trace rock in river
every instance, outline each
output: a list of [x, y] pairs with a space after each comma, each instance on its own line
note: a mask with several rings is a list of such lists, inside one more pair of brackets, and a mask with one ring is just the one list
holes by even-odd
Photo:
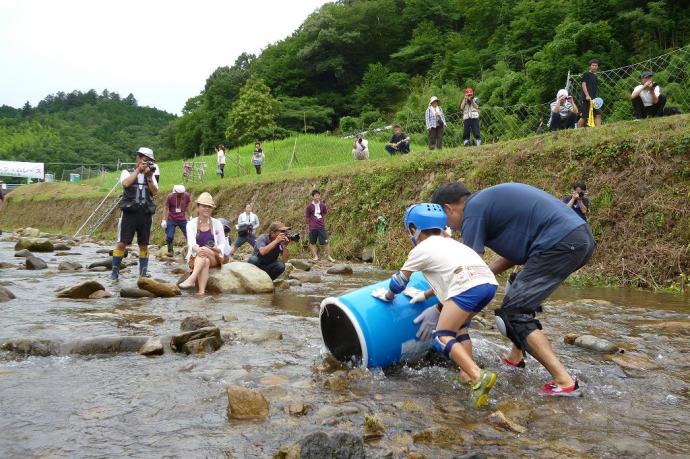
[[83, 267], [80, 263], [72, 261], [62, 261], [58, 266], [58, 271], [75, 271], [79, 270]]
[[136, 288], [121, 288], [120, 292], [120, 296], [124, 298], [154, 298], [155, 296], [154, 294], [145, 290], [140, 289]]
[[54, 245], [50, 240], [42, 238], [20, 238], [15, 246], [15, 251], [26, 249], [33, 252], [54, 252]]
[[33, 255], [30, 255], [25, 258], [26, 269], [31, 270], [41, 270], [47, 268], [47, 263], [43, 260]]
[[182, 320], [179, 328], [183, 331], [192, 331], [197, 330], [203, 328], [211, 327], [215, 327], [215, 324], [207, 318], [202, 316], [189, 316]]
[[270, 277], [262, 270], [251, 264], [242, 262], [232, 262], [224, 265], [220, 270], [212, 270], [209, 277], [207, 288], [209, 292], [218, 293], [272, 293], [274, 289], [273, 283]]
[[91, 299], [98, 299], [111, 298], [112, 294], [109, 292], [105, 290], [98, 290], [90, 294], [88, 298]]
[[21, 249], [23, 250], [16, 251], [14, 255], [14, 257], [22, 258], [27, 257], [33, 255], [30, 251], [26, 249]]
[[331, 458], [365, 459], [365, 453], [363, 439], [352, 434], [343, 432], [334, 434], [330, 436], [323, 432], [316, 432], [306, 436], [296, 443], [290, 446], [281, 448], [278, 453], [274, 454], [274, 459], [308, 459]]
[[146, 356], [153, 356], [162, 355], [164, 352], [164, 347], [160, 338], [158, 337], [150, 337], [144, 344], [140, 349], [139, 353]]
[[587, 349], [593, 350], [598, 352], [609, 353], [617, 352], [619, 350], [618, 346], [614, 344], [607, 340], [590, 335], [582, 335], [574, 340], [574, 344], [580, 347]]
[[173, 297], [181, 294], [180, 288], [176, 285], [171, 283], [160, 282], [151, 278], [140, 277], [137, 282], [137, 286], [141, 289], [151, 292], [157, 297]]
[[90, 295], [99, 290], [104, 290], [104, 286], [97, 281], [89, 280], [90, 281], [85, 281], [74, 286], [62, 289], [57, 292], [56, 296], [59, 298], [84, 299], [88, 299]]
[[509, 419], [499, 410], [497, 410], [489, 415], [487, 419], [488, 423], [505, 430], [513, 431], [513, 432], [521, 434], [526, 432], [528, 430], [526, 428]]
[[222, 345], [222, 340], [218, 337], [212, 336], [209, 337], [191, 340], [187, 342], [183, 345], [182, 350], [185, 354], [191, 354], [196, 355], [214, 352], [219, 349]]
[[112, 258], [108, 258], [106, 259], [101, 260], [91, 263], [87, 268], [92, 269], [98, 267], [104, 267], [111, 271], [112, 267]]
[[309, 272], [302, 272], [296, 271], [290, 274], [290, 279], [295, 279], [303, 283], [321, 283], [321, 275], [317, 273]]
[[623, 368], [629, 370], [643, 370], [647, 371], [659, 369], [660, 365], [645, 355], [640, 353], [627, 353], [623, 354], [613, 354], [607, 357]]
[[65, 243], [55, 243], [53, 246], [54, 250], [57, 251], [64, 251], [71, 250], [71, 246]]
[[336, 264], [327, 270], [327, 274], [331, 274], [348, 275], [353, 273], [353, 270], [351, 266], [344, 264]]
[[171, 337], [171, 348], [177, 352], [183, 352], [183, 346], [190, 341], [211, 337], [215, 337], [219, 340], [221, 340], [220, 331], [218, 327], [207, 327], [196, 330], [182, 333]]
[[227, 387], [228, 406], [227, 411], [228, 418], [233, 419], [247, 420], [258, 419], [264, 419], [268, 417], [269, 411], [269, 404], [261, 392], [235, 385], [231, 385]]
[[3, 286], [0, 286], [0, 302], [5, 302], [16, 298], [15, 296], [10, 290]]
[[290, 260], [290, 262], [293, 267], [300, 270], [307, 271], [311, 270], [313, 264], [311, 261], [300, 259], [294, 259]]

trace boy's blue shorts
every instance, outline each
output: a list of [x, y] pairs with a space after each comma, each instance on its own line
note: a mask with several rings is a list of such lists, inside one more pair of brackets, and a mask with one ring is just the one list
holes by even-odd
[[463, 311], [474, 313], [478, 313], [488, 305], [494, 297], [497, 290], [497, 286], [492, 284], [481, 284], [461, 293], [451, 298]]

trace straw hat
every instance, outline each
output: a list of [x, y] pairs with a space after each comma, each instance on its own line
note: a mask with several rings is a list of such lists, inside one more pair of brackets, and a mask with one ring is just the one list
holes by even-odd
[[436, 96], [432, 96], [430, 99], [429, 104], [430, 105], [434, 102], [440, 102], [438, 98]]
[[212, 197], [210, 193], [206, 192], [204, 192], [200, 194], [201, 195], [197, 198], [196, 203], [198, 205], [203, 205], [215, 208], [216, 206]]

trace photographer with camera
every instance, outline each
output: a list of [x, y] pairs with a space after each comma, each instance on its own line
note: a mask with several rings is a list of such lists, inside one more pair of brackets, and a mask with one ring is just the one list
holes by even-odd
[[285, 271], [285, 262], [289, 260], [288, 244], [291, 242], [298, 242], [300, 238], [299, 235], [292, 235], [289, 233], [290, 227], [286, 226], [281, 221], [275, 221], [269, 226], [268, 233], [258, 237], [254, 248], [254, 255], [246, 261], [256, 266], [264, 271], [274, 280]]
[[468, 87], [465, 91], [465, 95], [460, 105], [460, 109], [463, 114], [463, 122], [464, 128], [463, 132], [464, 146], [471, 146], [470, 131], [473, 135], [477, 146], [481, 145], [481, 140], [479, 120], [480, 113], [477, 100], [474, 96], [474, 89]]
[[237, 222], [236, 228], [238, 232], [238, 237], [234, 242], [230, 250], [230, 257], [245, 243], [249, 243], [254, 249], [256, 242], [255, 232], [259, 229], [260, 223], [257, 215], [252, 212], [252, 204], [247, 204], [244, 212], [239, 215]]
[[560, 89], [557, 93], [556, 100], [550, 104], [551, 109], [551, 113], [548, 125], [550, 131], [555, 131], [565, 129], [570, 129], [574, 128], [578, 118], [579, 111], [572, 96], [569, 95], [567, 89]]
[[111, 279], [114, 283], [119, 281], [119, 271], [126, 247], [131, 244], [136, 233], [139, 248], [139, 276], [146, 277], [149, 263], [148, 249], [153, 215], [157, 209], [152, 197], [158, 192], [158, 185], [153, 173], [154, 165], [154, 154], [150, 148], [142, 147], [136, 151], [136, 165], [132, 171], [122, 170], [120, 181], [123, 187], [123, 193], [119, 206], [121, 210], [121, 215], [118, 225], [118, 241], [115, 249], [113, 250]]
[[321, 200], [320, 194], [318, 190], [314, 189], [311, 193], [312, 200], [307, 206], [305, 210], [305, 215], [309, 230], [309, 239], [310, 249], [315, 262], [319, 260], [316, 244], [318, 239], [319, 244], [323, 246], [324, 252], [327, 259], [332, 262], [336, 261], [330, 255], [329, 243], [326, 232], [324, 218], [328, 211], [327, 207]]
[[222, 221], [211, 217], [215, 204], [211, 195], [207, 192], [203, 192], [196, 201], [198, 216], [190, 220], [187, 224], [187, 235], [188, 247], [187, 260], [192, 273], [186, 280], [179, 284], [180, 289], [189, 289], [197, 285], [199, 295], [204, 295], [209, 276], [209, 269], [214, 268], [219, 268], [222, 264], [223, 255], [226, 251], [226, 240]]
[[363, 138], [363, 133], [359, 133], [356, 135], [356, 139], [354, 143], [352, 152], [354, 160], [368, 160], [369, 158], [368, 141]]
[[587, 187], [584, 183], [574, 183], [571, 195], [567, 195], [563, 197], [562, 201], [575, 211], [584, 221], [588, 220], [586, 215], [589, 211], [590, 205], [590, 201], [585, 195]]

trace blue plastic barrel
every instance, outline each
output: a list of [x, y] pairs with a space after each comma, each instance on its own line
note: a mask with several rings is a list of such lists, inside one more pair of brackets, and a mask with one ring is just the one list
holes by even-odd
[[[338, 297], [329, 297], [322, 301], [320, 311], [320, 325], [323, 339], [327, 349], [340, 361], [353, 361], [367, 367], [385, 367], [398, 362], [415, 360], [424, 355], [432, 346], [432, 340], [420, 341], [415, 338], [419, 327], [412, 322], [424, 309], [437, 303], [436, 297], [429, 298], [425, 303], [409, 304], [410, 298], [402, 294], [397, 294], [393, 302], [387, 303], [371, 296], [371, 292], [377, 288], [388, 287], [389, 279], [350, 292]], [[429, 284], [421, 273], [413, 273], [408, 286], [423, 290], [429, 290]]]

